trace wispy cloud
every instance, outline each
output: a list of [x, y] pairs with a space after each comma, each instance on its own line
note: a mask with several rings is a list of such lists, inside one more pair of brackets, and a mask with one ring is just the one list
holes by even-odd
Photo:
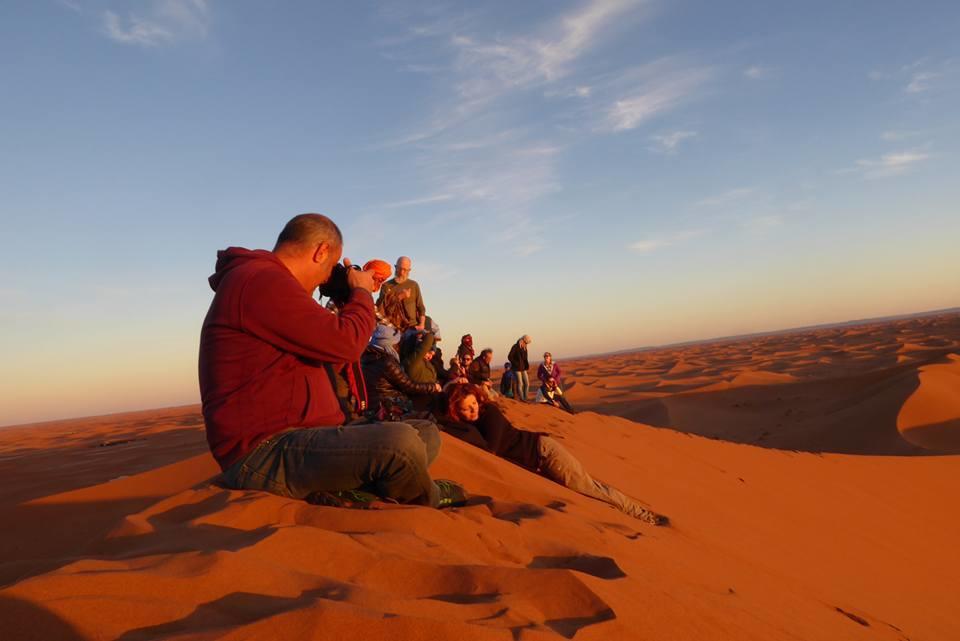
[[648, 238], [636, 241], [627, 245], [627, 249], [634, 252], [642, 254], [647, 254], [669, 247], [681, 244], [705, 233], [705, 229], [690, 229], [663, 236]]
[[911, 138], [915, 138], [922, 135], [920, 131], [900, 130], [888, 130], [881, 133], [881, 139], [885, 141], [896, 142]]
[[558, 80], [570, 72], [571, 64], [601, 40], [600, 36], [625, 14], [642, 4], [639, 0], [591, 0], [576, 11], [564, 15], [544, 28], [541, 32], [503, 39], [489, 40], [457, 34], [450, 41], [458, 51], [457, 66], [466, 76], [456, 85], [460, 94], [466, 100], [488, 101], [508, 91]]
[[149, 5], [146, 13], [131, 12], [124, 18], [112, 11], [106, 10], [103, 15], [104, 34], [118, 43], [145, 47], [154, 47], [168, 45], [187, 38], [202, 38], [207, 35], [209, 23], [209, 9], [207, 0], [156, 0]]
[[856, 172], [861, 173], [865, 178], [874, 179], [896, 176], [907, 173], [917, 165], [931, 157], [929, 153], [921, 149], [916, 149], [884, 154], [878, 158], [857, 160], [855, 167], [844, 170], [840, 173]]
[[886, 81], [902, 83], [902, 90], [905, 94], [916, 96], [933, 92], [945, 84], [947, 78], [956, 73], [957, 66], [956, 61], [951, 59], [941, 60], [922, 58], [894, 69], [877, 69], [869, 72], [868, 77], [875, 81]]
[[754, 194], [756, 190], [753, 188], [735, 188], [719, 194], [699, 200], [695, 204], [699, 206], [714, 206], [728, 203], [734, 201], [740, 200]]
[[768, 231], [774, 228], [784, 225], [784, 216], [780, 214], [767, 214], [769, 215], [755, 216], [744, 220], [741, 224], [744, 230], [754, 233], [760, 233]]
[[385, 208], [401, 208], [406, 207], [427, 205], [450, 201], [456, 197], [452, 194], [438, 194], [407, 200], [388, 203], [381, 206]]
[[644, 67], [639, 75], [642, 77], [635, 88], [622, 97], [615, 100], [605, 112], [601, 129], [614, 132], [631, 130], [653, 118], [671, 110], [693, 97], [710, 76], [709, 70], [695, 67], [677, 68], [669, 61], [661, 61]]
[[925, 92], [931, 89], [935, 81], [941, 77], [942, 73], [927, 71], [913, 73], [909, 82], [904, 89], [908, 93], [915, 94]]
[[651, 136], [651, 140], [655, 143], [651, 150], [666, 154], [675, 154], [679, 146], [684, 140], [689, 140], [699, 135], [697, 131], [680, 130], [665, 134]]
[[749, 79], [758, 80], [768, 78], [772, 75], [772, 70], [768, 67], [757, 65], [752, 65], [743, 70], [743, 75]]

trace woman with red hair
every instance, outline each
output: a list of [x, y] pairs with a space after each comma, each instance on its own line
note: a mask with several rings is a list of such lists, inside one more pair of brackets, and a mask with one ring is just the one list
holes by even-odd
[[471, 383], [451, 386], [447, 391], [447, 414], [440, 419], [442, 429], [452, 435], [534, 472], [586, 496], [600, 500], [642, 521], [656, 525], [667, 525], [670, 519], [647, 509], [615, 488], [591, 477], [576, 458], [556, 440], [547, 433], [516, 429], [503, 415], [499, 407], [490, 401], [482, 388]]

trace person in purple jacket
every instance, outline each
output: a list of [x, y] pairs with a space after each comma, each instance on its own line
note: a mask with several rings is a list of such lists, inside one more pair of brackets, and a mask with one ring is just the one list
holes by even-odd
[[538, 369], [537, 375], [542, 384], [546, 384], [547, 380], [552, 377], [556, 382], [558, 387], [562, 389], [561, 372], [559, 365], [553, 361], [552, 356], [550, 352], [546, 352], [542, 355], [544, 359]]

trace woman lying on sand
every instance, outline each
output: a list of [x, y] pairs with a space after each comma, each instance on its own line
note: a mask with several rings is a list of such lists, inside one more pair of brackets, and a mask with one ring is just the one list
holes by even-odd
[[670, 519], [642, 507], [638, 502], [612, 487], [591, 477], [579, 461], [556, 440], [546, 434], [517, 429], [505, 418], [498, 407], [490, 401], [480, 387], [470, 384], [453, 385], [447, 392], [448, 412], [440, 420], [442, 429], [454, 436], [488, 451], [586, 496], [603, 501], [642, 521], [656, 525], [667, 525]]

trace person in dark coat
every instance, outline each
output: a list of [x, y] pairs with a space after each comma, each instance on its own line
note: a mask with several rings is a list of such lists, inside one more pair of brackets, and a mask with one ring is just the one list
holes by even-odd
[[639, 520], [656, 525], [667, 525], [670, 519], [647, 509], [617, 489], [591, 477], [576, 458], [548, 433], [527, 431], [514, 427], [495, 403], [489, 401], [483, 387], [471, 384], [453, 386], [447, 392], [447, 412], [440, 420], [441, 428], [449, 434], [525, 468], [584, 495], [604, 502]]
[[361, 365], [367, 388], [367, 399], [371, 416], [382, 421], [399, 421], [413, 410], [414, 403], [411, 399], [417, 397], [428, 397], [441, 391], [439, 383], [418, 383], [411, 380], [403, 370], [395, 347], [400, 335], [399, 331], [389, 325], [381, 323], [377, 327], [368, 346], [361, 357]]
[[529, 387], [529, 380], [528, 371], [530, 366], [528, 356], [527, 347], [532, 341], [529, 335], [523, 335], [511, 348], [508, 355], [508, 360], [517, 378], [518, 388], [518, 395], [517, 400], [524, 402], [528, 402]]
[[467, 372], [469, 382], [477, 385], [488, 386], [491, 384], [490, 364], [492, 361], [493, 349], [486, 348], [482, 350], [478, 358], [472, 362]]
[[517, 394], [516, 390], [517, 384], [516, 377], [509, 362], [504, 362], [504, 370], [501, 376], [500, 387], [500, 393], [504, 396], [511, 399], [516, 398]]

